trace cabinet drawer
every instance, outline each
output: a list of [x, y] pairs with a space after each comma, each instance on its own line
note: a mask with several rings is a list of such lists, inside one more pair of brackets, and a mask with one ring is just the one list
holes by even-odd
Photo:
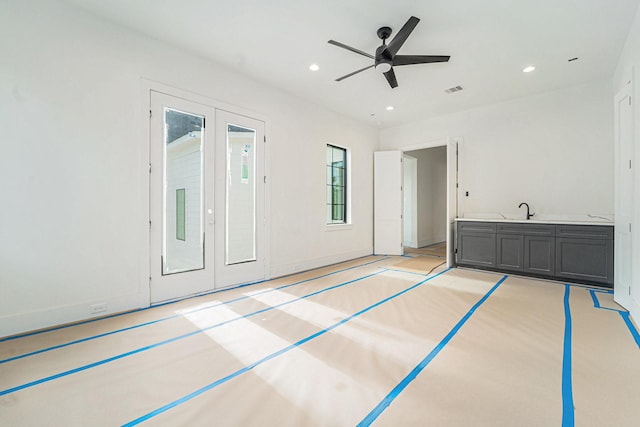
[[513, 224], [505, 223], [498, 223], [497, 226], [497, 232], [503, 234], [514, 234], [534, 236], [555, 236], [555, 225], [537, 224], [527, 224], [517, 223]]
[[613, 226], [578, 225], [556, 225], [556, 237], [577, 238], [584, 238], [593, 239], [612, 240], [613, 238], [613, 233], [614, 229]]
[[496, 223], [488, 222], [481, 222], [463, 221], [459, 221], [458, 224], [458, 232], [479, 232], [496, 233]]

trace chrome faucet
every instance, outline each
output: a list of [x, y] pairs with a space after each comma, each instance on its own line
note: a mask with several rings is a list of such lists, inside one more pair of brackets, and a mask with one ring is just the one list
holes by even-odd
[[530, 208], [528, 204], [524, 202], [517, 207], [521, 208], [524, 204], [525, 205], [527, 209], [526, 218], [528, 220], [536, 214], [534, 213], [530, 213]]

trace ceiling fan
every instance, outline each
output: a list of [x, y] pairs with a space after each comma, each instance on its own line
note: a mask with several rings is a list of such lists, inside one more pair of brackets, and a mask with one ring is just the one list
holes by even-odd
[[404, 25], [393, 39], [387, 45], [386, 40], [391, 34], [393, 30], [389, 27], [382, 27], [378, 29], [377, 34], [382, 41], [382, 45], [377, 48], [374, 56], [355, 48], [333, 40], [329, 40], [328, 43], [351, 51], [367, 57], [374, 60], [374, 64], [368, 66], [338, 78], [336, 81], [340, 81], [366, 70], [374, 67], [383, 73], [391, 88], [399, 86], [392, 66], [444, 62], [448, 62], [451, 56], [417, 55], [397, 55], [397, 53], [419, 22], [419, 18], [412, 16]]

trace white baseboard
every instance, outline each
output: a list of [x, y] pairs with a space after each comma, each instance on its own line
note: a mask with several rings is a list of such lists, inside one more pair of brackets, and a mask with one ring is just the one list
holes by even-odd
[[417, 241], [412, 240], [410, 241], [404, 241], [403, 244], [404, 247], [415, 248], [419, 248]]
[[[74, 305], [49, 308], [37, 311], [7, 316], [0, 318], [0, 338], [8, 336], [62, 325], [104, 316], [125, 311], [134, 310], [140, 308], [142, 299], [139, 294], [132, 294], [112, 298], [108, 298]], [[96, 304], [106, 304], [106, 311], [94, 314], [91, 313], [90, 307]]]
[[276, 278], [329, 265], [354, 259], [370, 255], [373, 253], [373, 248], [368, 249], [335, 254], [329, 256], [299, 261], [298, 262], [279, 265], [272, 265], [270, 272], [272, 278]]
[[439, 240], [432, 238], [428, 238], [430, 239], [419, 240], [418, 243], [418, 247], [420, 248], [428, 246], [441, 242], [443, 240]]
[[[142, 307], [148, 307], [148, 294], [138, 293], [82, 303], [73, 305], [48, 308], [42, 310], [0, 317], [0, 338], [8, 336], [39, 330], [110, 315], [116, 313], [138, 309]], [[270, 270], [270, 277], [274, 278], [313, 269], [370, 255], [374, 252], [372, 248], [362, 250], [333, 254], [329, 256], [299, 261], [294, 263], [272, 266]], [[92, 314], [90, 310], [91, 305], [106, 304], [107, 309], [103, 312]]]

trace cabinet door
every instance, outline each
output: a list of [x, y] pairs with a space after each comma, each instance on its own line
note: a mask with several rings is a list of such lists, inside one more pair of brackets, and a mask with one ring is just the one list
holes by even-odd
[[496, 267], [496, 253], [495, 249], [496, 235], [492, 233], [472, 232], [460, 232], [458, 236], [458, 256], [457, 260], [458, 264], [464, 264], [488, 267]]
[[524, 236], [513, 234], [497, 234], [496, 239], [496, 250], [497, 254], [496, 259], [496, 264], [497, 268], [518, 271], [523, 271], [523, 246]]
[[524, 236], [524, 271], [529, 273], [552, 276], [555, 272], [555, 238], [542, 236]]
[[584, 281], [608, 284], [613, 285], [613, 240], [568, 238], [559, 236], [556, 240], [556, 276]]

